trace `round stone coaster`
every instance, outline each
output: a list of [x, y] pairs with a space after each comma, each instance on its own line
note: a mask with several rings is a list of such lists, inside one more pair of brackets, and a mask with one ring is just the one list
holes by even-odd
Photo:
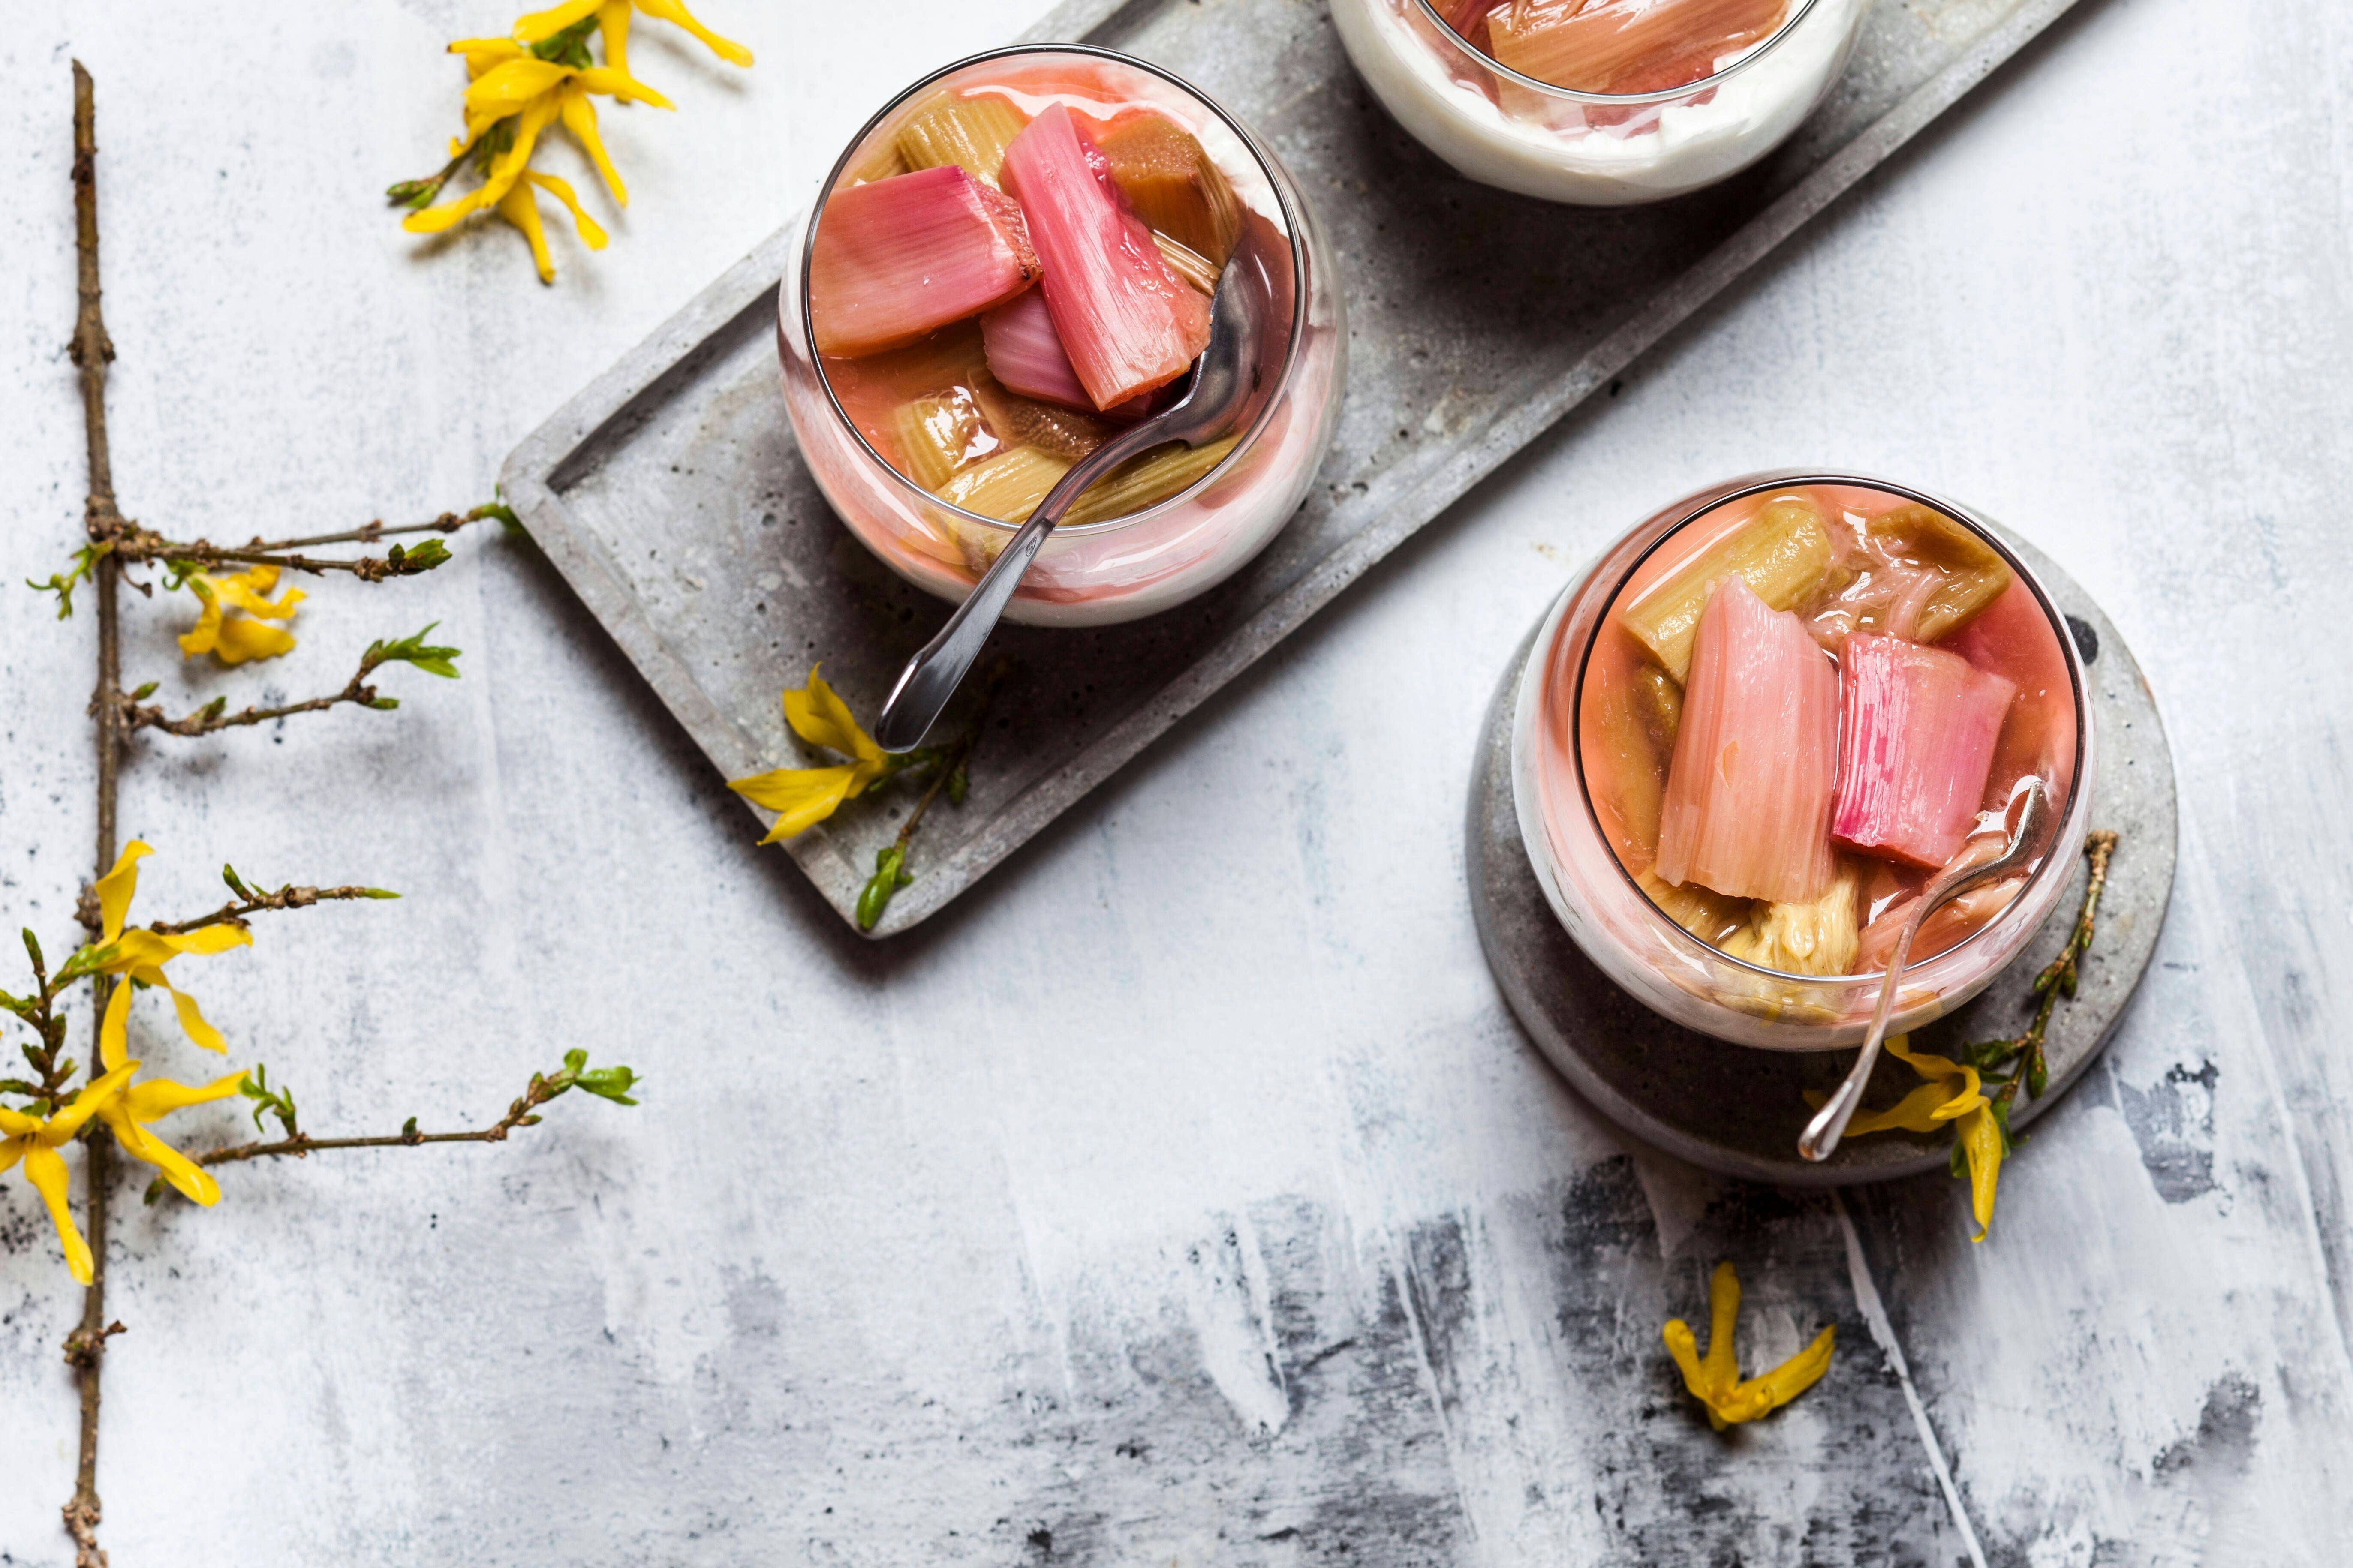
[[[1468, 805], [1467, 849], [1473, 914], [1489, 963], [1520, 1023], [1550, 1062], [1588, 1102], [1640, 1140], [1704, 1168], [1731, 1176], [1802, 1186], [1841, 1185], [1908, 1176], [1945, 1167], [1952, 1135], [1888, 1131], [1846, 1140], [1831, 1161], [1818, 1165], [1799, 1157], [1795, 1143], [1810, 1113], [1804, 1092], [1828, 1093], [1852, 1067], [1855, 1051], [1775, 1052], [1723, 1042], [1667, 1022], [1615, 986], [1574, 944], [1545, 900], [1520, 835], [1512, 794], [1509, 750], [1514, 695], [1537, 628], [1530, 628], [1490, 705]], [[2176, 793], [2169, 754], [2151, 694], [2129, 648], [2089, 595], [2046, 558], [2006, 531], [2002, 536], [2034, 572], [2065, 617], [2086, 663], [2096, 744], [2096, 793], [2090, 827], [2120, 836], [2076, 998], [2061, 999], [2045, 1038], [2050, 1086], [2040, 1100], [2020, 1100], [2011, 1125], [2021, 1128], [2051, 1107], [2103, 1048], [2153, 954], [2169, 899], [2176, 864]], [[2080, 908], [2088, 871], [2079, 860], [2069, 893], [2020, 958], [1975, 1000], [1917, 1033], [1915, 1048], [1949, 1056], [1962, 1041], [2018, 1036], [2032, 1022], [2031, 981], [2063, 946]], [[1907, 1066], [1883, 1057], [1864, 1105], [1887, 1106], [1919, 1081]]]

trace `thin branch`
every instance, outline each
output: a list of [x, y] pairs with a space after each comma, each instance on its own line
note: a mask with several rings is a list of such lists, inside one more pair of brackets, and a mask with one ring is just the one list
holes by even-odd
[[268, 542], [257, 538], [247, 547], [269, 552], [347, 542], [373, 543], [383, 538], [427, 532], [454, 533], [472, 522], [501, 515], [504, 509], [492, 504], [463, 514], [446, 512], [431, 521], [387, 528], [379, 521], [341, 532]]
[[273, 1142], [256, 1142], [208, 1151], [195, 1156], [195, 1163], [206, 1167], [265, 1158], [304, 1158], [313, 1152], [371, 1148], [412, 1147], [439, 1143], [502, 1142], [518, 1127], [535, 1124], [540, 1119], [532, 1112], [571, 1088], [570, 1082], [557, 1082], [535, 1074], [525, 1094], [512, 1102], [504, 1117], [490, 1127], [468, 1131], [427, 1133], [416, 1131], [414, 1118], [399, 1134], [319, 1139], [301, 1132]]
[[[124, 527], [113, 491], [105, 410], [106, 366], [115, 353], [102, 319], [95, 172], [94, 84], [78, 59], [74, 64], [74, 157], [70, 172], [75, 192], [78, 312], [70, 355], [78, 369], [84, 406], [88, 473], [85, 526], [93, 540]], [[61, 1510], [64, 1526], [76, 1546], [76, 1568], [108, 1568], [95, 1532], [103, 1512], [95, 1485], [103, 1352], [109, 1326], [104, 1309], [112, 1140], [100, 1127], [87, 1138], [86, 1237], [93, 1259], [78, 1339], [79, 1430], [76, 1489]], [[114, 701], [97, 703], [97, 876], [104, 876], [115, 858], [121, 716]], [[96, 563], [99, 605], [98, 691], [107, 695], [120, 690], [119, 558], [111, 551]], [[101, 976], [93, 980], [93, 1026], [103, 1016], [109, 984]], [[93, 1074], [100, 1054], [92, 1050]]]
[[243, 901], [231, 901], [212, 913], [185, 921], [157, 923], [144, 928], [161, 935], [179, 934], [219, 925], [244, 926], [248, 916], [260, 912], [309, 907], [322, 901], [387, 899], [398, 896], [382, 889], [358, 886], [322, 888], [290, 885], [275, 891], [256, 893]]
[[330, 559], [246, 547], [220, 547], [204, 540], [175, 542], [127, 521], [113, 538], [110, 558], [127, 562], [186, 561], [201, 565], [259, 564], [315, 575], [334, 572], [348, 573], [360, 580], [374, 583], [398, 576], [416, 575], [440, 563], [444, 557], [438, 552], [413, 563], [399, 545], [384, 557], [364, 556], [352, 559]]
[[374, 667], [364, 667], [341, 692], [284, 705], [264, 708], [250, 705], [236, 713], [225, 712], [226, 698], [218, 699], [175, 720], [166, 718], [161, 706], [140, 706], [127, 694], [118, 693], [122, 723], [127, 731], [135, 731], [142, 728], [185, 738], [195, 738], [235, 727], [257, 725], [300, 713], [322, 710], [351, 702], [374, 709], [385, 700], [363, 678]]

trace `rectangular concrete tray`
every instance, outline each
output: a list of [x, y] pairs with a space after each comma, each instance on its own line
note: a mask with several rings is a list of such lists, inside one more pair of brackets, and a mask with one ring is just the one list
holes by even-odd
[[[1134, 625], [1082, 632], [1006, 627], [997, 644], [1016, 661], [962, 808], [934, 810], [915, 844], [915, 882], [898, 894], [875, 934], [902, 931], [937, 910], [1291, 632], [1477, 481], [1748, 269], [2062, 15], [2075, 0], [1879, 0], [1841, 85], [1788, 146], [1726, 185], [1658, 207], [1609, 211], [1562, 208], [1488, 190], [1455, 176], [1388, 120], [1352, 71], [1323, 5], [1282, 0], [1073, 0], [1027, 36], [1121, 48], [1175, 68], [1252, 125], [1297, 175], [1335, 243], [1352, 331], [1346, 399], [1335, 444], [1303, 509], [1261, 559], [1199, 601]], [[776, 285], [788, 260], [779, 230], [517, 447], [502, 470], [503, 489], [546, 554], [725, 777], [813, 762], [784, 728], [777, 694], [818, 662], [869, 722], [903, 661], [936, 628], [947, 607], [888, 574], [836, 521], [800, 460], [783, 408], [773, 330]], [[789, 843], [791, 855], [845, 920], [911, 796], [902, 785], [863, 799]]]

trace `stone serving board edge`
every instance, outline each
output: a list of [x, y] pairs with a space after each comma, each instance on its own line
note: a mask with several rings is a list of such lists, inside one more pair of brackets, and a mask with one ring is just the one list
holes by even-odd
[[[915, 846], [915, 883], [900, 892], [874, 935], [902, 931], [941, 908], [1293, 630], [1475, 483], [1759, 261], [2077, 2], [2073, 0], [1880, 0], [1844, 79], [1793, 141], [1757, 168], [1714, 190], [1655, 207], [1599, 211], [1538, 204], [1463, 182], [1419, 149], [1373, 103], [1344, 58], [1324, 5], [1289, 0], [1072, 0], [1024, 37], [1082, 40], [1132, 51], [1178, 70], [1253, 125], [1297, 175], [1333, 238], [1349, 305], [1351, 368], [1340, 433], [1303, 511], [1260, 559], [1201, 600], [1128, 626], [1053, 632], [1009, 626], [998, 637], [1019, 670], [976, 757], [965, 807], [933, 813]], [[800, 462], [786, 421], [774, 359], [774, 297], [788, 257], [780, 229], [525, 439], [504, 464], [501, 484], [543, 552], [725, 777], [815, 762], [784, 729], [776, 695], [819, 660], [857, 712], [871, 717], [904, 659], [944, 619], [947, 606], [895, 579], [842, 530]], [[891, 840], [909, 798], [904, 789], [878, 791], [786, 846], [828, 901], [849, 921], [876, 848]]]

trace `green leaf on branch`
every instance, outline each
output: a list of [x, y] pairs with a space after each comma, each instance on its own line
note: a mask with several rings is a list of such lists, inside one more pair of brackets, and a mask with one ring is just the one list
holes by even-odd
[[875, 872], [862, 889], [856, 905], [856, 919], [860, 930], [871, 931], [879, 921], [898, 889], [913, 883], [913, 878], [905, 868], [906, 848], [903, 844], [895, 843], [877, 852]]
[[643, 1079], [626, 1065], [592, 1069], [587, 1067], [587, 1052], [577, 1048], [565, 1052], [564, 1070], [546, 1081], [553, 1094], [559, 1094], [573, 1087], [626, 1107], [639, 1103], [627, 1092]]
[[65, 574], [54, 574], [45, 582], [26, 578], [26, 585], [37, 591], [53, 592], [58, 595], [58, 619], [69, 618], [72, 614], [71, 594], [77, 583], [90, 579], [93, 572], [96, 561], [112, 551], [111, 543], [83, 546], [74, 552], [70, 568]]
[[491, 519], [500, 522], [503, 530], [512, 534], [527, 537], [527, 532], [514, 510], [501, 500], [494, 500], [473, 509], [470, 516], [474, 519]]
[[130, 693], [131, 700], [134, 701], [142, 701], [155, 692], [160, 683], [154, 680], [144, 683]]
[[257, 897], [234, 870], [233, 865], [225, 863], [223, 868], [223, 879], [227, 887], [239, 898], [250, 901]]
[[290, 1089], [272, 1089], [267, 1081], [265, 1065], [257, 1064], [237, 1085], [239, 1095], [256, 1102], [252, 1111], [253, 1121], [258, 1131], [264, 1130], [262, 1119], [265, 1113], [276, 1115], [289, 1138], [300, 1136], [295, 1101]]
[[[438, 621], [407, 637], [388, 641], [380, 639], [372, 643], [362, 659], [364, 675], [387, 662], [406, 662], [425, 672], [448, 679], [458, 679], [459, 673], [452, 661], [462, 654], [457, 647], [429, 645], [424, 640], [438, 627]], [[379, 699], [368, 705], [379, 708], [397, 707], [396, 700]]]
[[396, 891], [387, 889], [369, 888], [362, 889], [362, 896], [373, 900], [398, 900], [403, 896]]
[[387, 552], [386, 562], [390, 574], [396, 575], [416, 575], [434, 569], [453, 558], [448, 546], [439, 540], [427, 540], [413, 545], [394, 544]]

